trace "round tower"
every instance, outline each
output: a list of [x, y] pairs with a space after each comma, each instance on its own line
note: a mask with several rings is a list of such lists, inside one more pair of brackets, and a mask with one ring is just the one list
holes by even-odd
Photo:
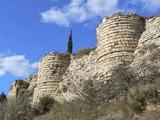
[[69, 64], [70, 58], [70, 56], [65, 54], [53, 53], [52, 52], [42, 58], [39, 64], [38, 75], [37, 83], [37, 87], [34, 90], [33, 104], [35, 104], [39, 102], [39, 99], [45, 96], [55, 97], [54, 96], [54, 94], [57, 89], [59, 83], [62, 79], [62, 76], [67, 68]]
[[133, 54], [138, 44], [139, 39], [141, 35], [145, 28], [145, 19], [142, 17], [132, 13], [125, 15], [127, 14], [117, 13], [119, 14], [115, 14], [112, 16], [104, 18], [102, 23], [98, 26], [97, 31], [97, 45], [98, 59], [98, 63], [100, 64], [104, 63], [102, 68], [102, 72], [104, 72], [108, 71], [115, 66], [117, 66], [124, 63], [130, 63], [133, 59]]

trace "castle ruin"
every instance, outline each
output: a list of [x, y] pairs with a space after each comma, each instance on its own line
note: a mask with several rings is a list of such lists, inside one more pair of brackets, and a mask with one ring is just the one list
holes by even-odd
[[[98, 74], [102, 74], [110, 79], [110, 77], [112, 74], [111, 69], [119, 65], [124, 64], [130, 64], [134, 59], [134, 53], [137, 47], [143, 45], [143, 42], [147, 41], [148, 36], [144, 34], [152, 34], [152, 30], [148, 30], [143, 34], [143, 38], [145, 35], [145, 41], [141, 40], [140, 44], [139, 41], [140, 38], [145, 29], [151, 29], [151, 26], [160, 25], [160, 17], [152, 18], [148, 20], [136, 14], [131, 13], [127, 14], [118, 13], [108, 17], [104, 18], [101, 24], [97, 28], [97, 46], [96, 50], [93, 50], [91, 55], [92, 57], [88, 57], [89, 55], [87, 55], [81, 58], [73, 59], [75, 54], [65, 54], [55, 53], [51, 52], [42, 58], [39, 63], [37, 78], [36, 86], [34, 90], [33, 101], [34, 104], [37, 104], [42, 97], [46, 96], [50, 96], [54, 98], [56, 97], [56, 93], [59, 87], [59, 83], [65, 81], [69, 81], [69, 78], [71, 78], [75, 81], [83, 81], [83, 78], [78, 76], [83, 76], [87, 78], [89, 77], [88, 72], [92, 77], [94, 73], [90, 70], [95, 70]], [[71, 98], [71, 94], [67, 93], [62, 95], [66, 98]], [[92, 64], [93, 57], [96, 61], [96, 63]], [[84, 63], [81, 67], [77, 67], [75, 65], [79, 66], [80, 63]], [[83, 60], [88, 60], [92, 61], [87, 63]], [[75, 73], [71, 72], [73, 71], [78, 73], [74, 76]], [[72, 52], [69, 49], [68, 52]], [[68, 79], [65, 79], [67, 75]], [[152, 35], [148, 37], [153, 37]], [[94, 56], [92, 55], [94, 52]]]

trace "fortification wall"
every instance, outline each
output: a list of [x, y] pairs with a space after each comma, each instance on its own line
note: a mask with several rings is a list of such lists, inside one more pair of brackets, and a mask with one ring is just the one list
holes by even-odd
[[39, 64], [38, 75], [37, 83], [37, 87], [34, 89], [34, 93], [33, 102], [35, 104], [39, 102], [39, 99], [45, 96], [55, 97], [54, 96], [55, 92], [57, 89], [59, 82], [62, 81], [62, 76], [67, 68], [69, 64], [70, 59], [69, 55], [54, 53], [49, 53], [49, 54], [42, 58]]
[[30, 91], [34, 91], [35, 87], [36, 89], [37, 83], [37, 73], [32, 75], [31, 75], [25, 80], [30, 84], [28, 90]]
[[107, 72], [108, 76], [110, 76], [110, 70], [114, 68], [114, 67], [124, 63], [131, 63], [132, 60], [133, 62], [133, 54], [138, 44], [139, 39], [141, 35], [145, 28], [145, 22], [144, 18], [135, 14], [127, 14], [127, 15], [119, 13], [109, 17], [104, 18], [102, 23], [98, 26], [97, 31], [97, 44], [98, 62], [99, 66], [103, 66], [99, 68], [101, 72]]
[[160, 36], [159, 37], [160, 31], [160, 16], [156, 16], [158, 17], [153, 17], [148, 19], [147, 21], [146, 19], [146, 30], [142, 35], [140, 39], [138, 44], [138, 48], [139, 48], [145, 45], [145, 44], [149, 44], [147, 43], [152, 41], [150, 40], [154, 40], [154, 43], [159, 42], [158, 40]]
[[28, 88], [29, 87], [29, 83], [25, 81], [21, 80], [15, 80], [11, 87], [10, 86], [10, 90], [8, 96], [9, 99], [13, 99], [19, 96], [23, 95]]
[[[135, 71], [133, 72], [136, 73], [138, 77], [143, 78], [143, 77], [148, 79], [141, 79], [140, 83], [141, 82], [144, 83], [156, 81], [156, 76], [158, 77], [160, 74], [160, 55], [159, 51], [160, 53], [160, 15], [159, 17], [157, 16], [158, 17], [153, 17], [148, 19], [146, 22], [146, 29], [143, 33], [139, 41], [138, 46], [134, 52], [135, 58], [131, 65], [130, 64], [131, 68]], [[154, 79], [150, 79], [153, 78], [149, 76], [154, 76]], [[159, 80], [158, 78], [157, 80]], [[147, 77], [148, 76], [150, 77]]]

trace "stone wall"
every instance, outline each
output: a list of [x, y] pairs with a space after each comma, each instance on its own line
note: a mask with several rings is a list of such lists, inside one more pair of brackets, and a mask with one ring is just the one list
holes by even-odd
[[103, 66], [101, 67], [100, 68], [100, 72], [105, 72], [109, 76], [111, 75], [110, 70], [111, 69], [120, 64], [127, 63], [131, 63], [132, 60], [133, 62], [133, 53], [138, 44], [138, 41], [141, 35], [144, 30], [145, 25], [145, 21], [144, 18], [135, 14], [128, 14], [126, 15], [124, 14], [119, 13], [112, 16], [104, 18], [102, 23], [98, 26], [97, 31], [97, 44], [98, 60], [99, 66]]
[[146, 19], [146, 30], [142, 35], [141, 39], [140, 39], [138, 44], [138, 48], [144, 46], [145, 44], [149, 44], [147, 43], [152, 40], [153, 41], [154, 39], [154, 42], [160, 42], [158, 41], [159, 37], [160, 25], [160, 17], [156, 16], [158, 17], [153, 17], [148, 19], [147, 21]]
[[134, 58], [133, 54], [138, 44], [139, 39], [142, 33], [145, 29], [145, 19], [142, 17], [135, 14], [115, 14], [115, 15], [108, 17], [105, 18], [102, 23], [98, 26], [97, 31], [97, 46], [96, 50], [91, 51], [90, 54], [82, 56], [81, 58], [72, 58], [69, 66], [65, 74], [65, 76], [63, 76], [63, 81], [59, 83], [59, 88], [63, 96], [68, 102], [77, 99], [87, 99], [89, 98], [84, 98], [87, 96], [85, 91], [82, 90], [86, 89], [84, 87], [86, 83], [92, 81], [95, 97], [97, 98], [98, 102], [103, 101], [101, 100], [107, 101], [119, 99], [123, 99], [126, 93], [126, 86], [125, 81], [116, 80], [116, 81], [112, 80], [113, 74], [113, 69], [118, 67], [120, 64], [124, 64], [124, 63], [128, 64], [132, 62]]
[[[83, 87], [82, 87], [84, 82], [89, 80], [93, 80], [95, 84], [96, 80], [93, 79], [93, 75], [94, 76], [98, 73], [97, 62], [97, 53], [93, 50], [87, 55], [83, 55], [82, 57], [72, 56], [71, 59], [70, 64], [66, 71], [66, 72], [63, 77], [63, 81], [60, 82], [59, 86], [58, 90], [59, 89], [60, 93], [62, 96], [61, 95], [59, 100], [59, 93], [57, 93], [57, 98], [59, 102], [61, 98], [63, 98], [69, 102], [78, 98], [78, 99], [83, 98], [81, 95]], [[100, 80], [99, 78], [95, 78], [98, 79], [97, 82], [100, 82]]]
[[[156, 77], [158, 77], [158, 81], [159, 79], [160, 73], [159, 69], [160, 71], [160, 15], [159, 17], [157, 16], [158, 17], [153, 17], [146, 20], [146, 29], [141, 36], [140, 40], [139, 41], [138, 46], [134, 52], [135, 58], [132, 64], [130, 65], [133, 70], [137, 75], [140, 78], [137, 80], [141, 80], [138, 82], [145, 82], [143, 83], [152, 82], [157, 79]], [[142, 77], [144, 78], [142, 79], [140, 79]], [[146, 78], [145, 80], [144, 77]]]
[[70, 59], [69, 55], [64, 54], [54, 53], [49, 53], [49, 54], [42, 58], [39, 64], [38, 73], [37, 86], [34, 90], [33, 103], [36, 104], [39, 100], [41, 98], [45, 96], [47, 96], [54, 97], [55, 92], [60, 81], [62, 81], [62, 76], [67, 68], [69, 64]]
[[21, 80], [15, 80], [11, 87], [10, 86], [10, 90], [8, 96], [9, 99], [13, 99], [24, 94], [28, 88], [29, 87], [29, 83], [25, 81]]
[[30, 84], [28, 90], [31, 91], [32, 91], [36, 88], [37, 84], [37, 72], [36, 74], [30, 75], [27, 79], [26, 81]]
[[[153, 17], [145, 21], [144, 18], [135, 14], [121, 14], [119, 13], [112, 16], [105, 18], [102, 23], [98, 26], [97, 31], [97, 45], [96, 49], [81, 51], [80, 53], [69, 55], [57, 53], [50, 53], [43, 57], [40, 61], [37, 75], [34, 75], [28, 78], [28, 83], [30, 83], [29, 90], [34, 89], [33, 102], [35, 104], [39, 103], [39, 99], [45, 96], [50, 96], [54, 98], [59, 101], [62, 99], [66, 100], [69, 102], [76, 99], [83, 99], [87, 100], [87, 94], [84, 90], [87, 88], [86, 83], [92, 83], [92, 87], [94, 91], [96, 100], [99, 99], [98, 102], [102, 99], [106, 101], [110, 101], [114, 100], [123, 99], [126, 94], [126, 86], [129, 86], [125, 82], [125, 80], [121, 78], [123, 81], [117, 79], [113, 79], [114, 74], [117, 74], [116, 71], [111, 71], [115, 68], [122, 64], [128, 65], [128, 64], [132, 63], [130, 66], [124, 67], [125, 69], [132, 68], [140, 76], [153, 74], [150, 72], [152, 71], [154, 75], [158, 70], [154, 71], [147, 68], [150, 71], [146, 71], [146, 66], [155, 67], [160, 65], [159, 57], [160, 47], [160, 17]], [[10, 96], [16, 96], [17, 88], [14, 84], [10, 92]], [[139, 69], [140, 66], [143, 69]], [[126, 73], [125, 71], [124, 75], [124, 77]]]
[[[122, 76], [124, 75], [124, 79], [126, 79], [126, 77], [127, 71], [121, 68], [122, 72], [120, 73], [123, 73], [120, 79], [118, 79], [112, 78], [116, 73], [112, 73], [110, 77], [111, 79], [109, 80], [105, 73], [100, 73], [99, 68], [101, 67], [100, 66], [97, 62], [97, 60], [98, 56], [96, 51], [92, 50], [89, 55], [84, 55], [83, 57], [77, 58], [71, 57], [71, 61], [69, 66], [66, 71], [66, 72], [63, 77], [63, 82], [62, 80], [59, 84], [58, 90], [55, 97], [58, 101], [62, 101], [59, 99], [63, 99], [63, 101], [72, 102], [70, 101], [78, 100], [82, 101], [86, 103], [90, 101], [94, 102], [96, 104], [104, 103], [124, 99], [126, 94], [126, 85], [128, 89], [127, 82], [127, 80], [122, 80]], [[105, 63], [101, 63], [101, 66], [105, 67], [106, 66], [102, 66], [106, 63], [104, 62]]]

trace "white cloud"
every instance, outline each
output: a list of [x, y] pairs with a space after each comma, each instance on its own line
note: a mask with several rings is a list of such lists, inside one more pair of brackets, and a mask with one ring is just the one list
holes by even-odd
[[8, 73], [12, 74], [13, 76], [22, 77], [27, 77], [32, 72], [36, 69], [37, 69], [38, 64], [37, 62], [33, 63], [30, 63], [29, 60], [26, 59], [25, 55], [15, 55], [13, 56], [6, 56], [0, 57], [0, 76], [4, 76], [5, 75]]
[[[156, 12], [160, 10], [160, 0], [142, 0], [143, 5], [143, 9], [144, 9], [150, 12]], [[135, 1], [139, 2], [137, 0]]]
[[69, 22], [65, 14], [63, 13], [59, 10], [55, 8], [51, 8], [51, 9], [45, 12], [42, 12], [41, 15], [43, 19], [42, 21], [45, 22], [51, 22], [64, 26], [69, 26]]
[[[160, 1], [158, 0], [128, 0], [124, 1], [120, 0], [70, 0], [70, 3], [61, 8], [55, 8], [55, 6], [52, 8], [41, 13], [42, 20], [45, 22], [50, 22], [63, 26], [68, 26], [72, 23], [79, 23], [89, 21], [94, 19], [98, 17], [102, 18], [103, 17], [107, 15], [110, 15], [116, 12], [120, 11], [133, 12], [137, 12], [139, 9], [144, 10], [150, 12], [158, 12], [156, 11], [160, 10]], [[140, 8], [135, 7], [140, 4], [142, 7]], [[129, 4], [136, 5], [131, 7], [130, 8]], [[124, 2], [122, 3], [120, 5], [120, 2]]]
[[111, 14], [115, 11], [119, 11], [118, 10], [116, 7], [118, 2], [118, 0], [108, 0], [106, 3], [106, 0], [71, 0], [71, 2], [67, 5], [65, 6], [61, 9], [52, 8], [48, 10], [41, 13], [42, 19], [45, 22], [51, 22], [55, 23], [59, 25], [68, 26], [73, 22], [77, 22], [77, 23], [86, 21], [90, 20], [95, 17], [98, 16], [103, 17], [104, 15]]
[[30, 66], [32, 67], [30, 68], [34, 68], [37, 69], [39, 64], [40, 63], [36, 62], [34, 64], [33, 62]]
[[[151, 13], [158, 12], [160, 9], [160, 0], [127, 0], [129, 1], [125, 4], [129, 4], [129, 3], [135, 6], [138, 5], [140, 5], [141, 6], [140, 11], [143, 11]], [[127, 6], [126, 10], [128, 8], [129, 10], [129, 6]], [[137, 8], [136, 8], [134, 9], [139, 9]]]

